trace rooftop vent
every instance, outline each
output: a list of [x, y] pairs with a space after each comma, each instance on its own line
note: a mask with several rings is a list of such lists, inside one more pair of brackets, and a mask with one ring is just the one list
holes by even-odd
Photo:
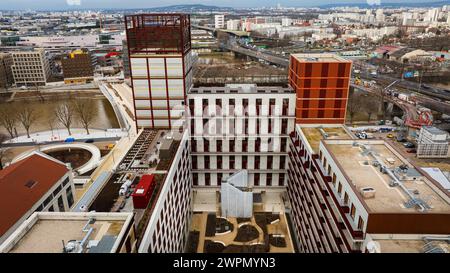
[[368, 198], [374, 198], [375, 196], [376, 190], [374, 188], [370, 187], [363, 187], [365, 188], [361, 188], [360, 191], [363, 197], [363, 198], [367, 199]]
[[25, 185], [26, 187], [31, 189], [33, 187], [37, 184], [37, 182], [33, 180], [29, 180], [29, 181], [25, 183]]

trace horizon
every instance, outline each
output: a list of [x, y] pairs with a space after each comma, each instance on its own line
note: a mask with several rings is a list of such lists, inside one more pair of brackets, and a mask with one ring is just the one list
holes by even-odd
[[141, 9], [154, 9], [175, 6], [193, 6], [197, 5], [221, 8], [243, 9], [256, 8], [270, 8], [279, 5], [286, 8], [311, 8], [325, 6], [340, 6], [344, 5], [355, 6], [370, 6], [374, 8], [378, 6], [395, 5], [399, 5], [403, 3], [406, 5], [418, 5], [423, 6], [437, 4], [450, 4], [450, 0], [439, 1], [433, 0], [419, 1], [421, 0], [369, 0], [365, 1], [357, 0], [345, 0], [337, 2], [326, 0], [319, 0], [311, 4], [307, 1], [282, 0], [276, 2], [269, 0], [250, 0], [246, 2], [246, 6], [235, 0], [227, 0], [223, 1], [219, 5], [210, 0], [202, 0], [192, 3], [186, 0], [181, 0], [167, 1], [162, 5], [158, 1], [134, 0], [129, 0], [125, 6], [121, 0], [89, 0], [88, 4], [86, 0], [42, 0], [38, 1], [24, 0], [5, 0], [5, 5], [9, 8], [2, 8], [1, 11], [36, 11], [95, 10], [101, 9], [110, 10], [118, 10], [122, 9], [126, 10]]

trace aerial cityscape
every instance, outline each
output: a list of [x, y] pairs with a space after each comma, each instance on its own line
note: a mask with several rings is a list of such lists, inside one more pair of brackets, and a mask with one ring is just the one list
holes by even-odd
[[318, 1], [314, 3], [303, 1], [226, 1], [222, 3], [175, 1], [164, 3], [154, 1], [60, 0], [56, 1], [6, 0], [0, 8], [0, 253], [124, 253], [450, 253], [450, 1]]

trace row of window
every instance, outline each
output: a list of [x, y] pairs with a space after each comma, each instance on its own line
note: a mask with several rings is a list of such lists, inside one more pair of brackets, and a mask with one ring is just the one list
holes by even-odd
[[[58, 205], [59, 211], [65, 211], [65, 207], [64, 205], [63, 198], [64, 194], [60, 194], [62, 190], [69, 182], [69, 178], [67, 178], [61, 183], [63, 184], [58, 185], [55, 190], [51, 193], [35, 211], [41, 211], [45, 209], [58, 195], [60, 195], [58, 198]], [[66, 188], [66, 195], [68, 208], [69, 208], [73, 205], [74, 201], [72, 190], [70, 186]], [[50, 211], [54, 211], [54, 207], [50, 206], [48, 210]]]
[[[278, 178], [276, 182], [273, 178], [273, 174], [271, 173], [267, 173], [266, 176], [265, 182], [265, 186], [284, 186], [285, 184], [285, 174], [283, 173], [278, 174]], [[249, 176], [249, 181], [250, 185], [253, 182], [253, 186], [260, 186], [262, 181], [261, 176], [262, 175], [258, 173], [254, 173], [253, 176], [253, 180]], [[212, 186], [212, 182], [211, 175], [210, 173], [204, 173], [204, 186]], [[224, 177], [224, 173], [217, 173], [217, 179], [215, 184], [214, 185], [220, 186], [222, 181]], [[200, 185], [199, 180], [199, 174], [197, 173], [193, 173], [193, 184], [194, 186], [198, 186]], [[230, 176], [234, 173], [229, 173], [228, 176]]]
[[[240, 159], [241, 159], [241, 166], [236, 166], [235, 163], [235, 155], [230, 155], [232, 156], [227, 157], [227, 162], [229, 167], [226, 169], [232, 170], [237, 168], [242, 169], [248, 169], [249, 157], [251, 160], [249, 161], [253, 162], [253, 169], [256, 170], [262, 169], [263, 170], [272, 170], [274, 167], [274, 156], [266, 156], [266, 162], [265, 166], [261, 166], [261, 156], [252, 156], [242, 155]], [[214, 157], [216, 161], [216, 168], [213, 169], [221, 170], [223, 169], [223, 157], [219, 155]], [[203, 158], [203, 169], [210, 170], [210, 160], [211, 156], [205, 155]], [[284, 170], [286, 165], [286, 156], [282, 155], [284, 156], [280, 156], [278, 169]], [[198, 163], [197, 156], [192, 156], [192, 169], [198, 169]]]
[[[219, 115], [223, 114], [222, 109], [224, 110], [223, 99], [215, 99], [216, 114]], [[282, 103], [282, 110], [281, 114], [284, 116], [288, 116], [289, 104], [289, 98], [283, 98]], [[258, 116], [261, 114], [261, 110], [263, 106], [263, 99], [256, 99], [256, 113]], [[276, 101], [276, 99], [272, 98], [269, 101], [269, 111], [268, 115], [271, 116], [274, 112]], [[235, 99], [228, 99], [228, 108], [230, 113], [234, 113], [234, 109], [236, 108], [236, 103]], [[248, 116], [249, 103], [249, 99], [242, 99], [242, 104], [245, 116]], [[189, 103], [190, 111], [191, 116], [194, 116], [195, 103], [195, 99], [189, 99]], [[204, 113], [207, 107], [214, 107], [213, 105], [209, 105], [208, 99], [202, 99], [202, 109]]]
[[[216, 152], [245, 152], [249, 152], [248, 145], [249, 147], [249, 138], [245, 137], [247, 138], [242, 139], [241, 147], [241, 151], [236, 150], [236, 141], [233, 139], [227, 140], [223, 140], [219, 139], [215, 140], [216, 148]], [[197, 140], [192, 138], [191, 143], [191, 151], [195, 153], [196, 152], [210, 152], [210, 146], [212, 141], [208, 139], [204, 138], [203, 141], [203, 149], [198, 149]], [[280, 152], [286, 152], [287, 148], [287, 138], [280, 138]], [[261, 152], [261, 141], [262, 141], [260, 137], [256, 137], [255, 142], [255, 152]], [[223, 150], [223, 141], [228, 141], [228, 151]], [[268, 142], [269, 146], [272, 142], [272, 138], [268, 138], [267, 144]]]
[[[211, 119], [207, 118], [202, 119], [204, 129], [209, 132], [214, 131], [211, 133], [219, 134], [223, 133], [224, 122], [220, 119], [214, 118]], [[238, 129], [235, 125], [235, 121], [231, 119], [227, 122], [229, 122], [229, 129], [233, 132], [245, 134], [249, 134], [249, 118], [243, 118], [243, 127]], [[287, 134], [288, 130], [288, 119], [284, 117], [281, 121], [281, 134]], [[274, 133], [275, 122], [271, 118], [267, 118], [268, 124], [267, 129], [268, 133]], [[262, 133], [261, 127], [262, 119], [255, 119], [255, 131], [257, 135]], [[195, 122], [191, 120], [190, 124], [191, 130], [191, 135], [195, 135]]]

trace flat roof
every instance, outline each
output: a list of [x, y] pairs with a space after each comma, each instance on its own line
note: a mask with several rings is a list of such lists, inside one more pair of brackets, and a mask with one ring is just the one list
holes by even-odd
[[[87, 240], [94, 245], [84, 251], [84, 253], [95, 252], [115, 252], [120, 240], [123, 236], [133, 217], [133, 213], [69, 213], [49, 212], [41, 213], [35, 213], [14, 232], [0, 247], [0, 252], [15, 253], [63, 253], [63, 240], [66, 244], [71, 240], [76, 240], [80, 241], [87, 235], [82, 230], [90, 218], [95, 219], [93, 223], [89, 224], [87, 228], [93, 228], [93, 231]], [[108, 242], [108, 247], [98, 251], [98, 248], [105, 244], [102, 242]]]
[[[449, 198], [444, 199], [442, 196], [446, 193], [436, 191], [436, 186], [424, 176], [423, 176], [404, 158], [383, 140], [357, 140], [345, 141], [324, 140], [324, 147], [334, 158], [340, 169], [348, 178], [355, 188], [359, 192], [361, 188], [369, 187], [375, 190], [375, 197], [371, 198], [361, 198], [372, 212], [391, 213], [403, 213], [416, 212], [417, 208], [413, 206], [409, 208], [404, 205], [409, 199], [408, 195], [398, 186], [392, 187], [389, 185], [392, 179], [389, 175], [381, 172], [379, 167], [373, 165], [375, 158], [366, 153], [364, 147], [352, 145], [355, 143], [363, 144], [379, 158], [382, 163], [392, 170], [397, 169], [401, 166], [406, 166], [410, 175], [411, 180], [400, 179], [404, 186], [416, 197], [424, 201], [431, 208], [425, 213], [450, 213], [450, 209]], [[417, 177], [412, 181], [412, 177]]]
[[336, 54], [326, 53], [313, 53], [311, 54], [291, 54], [291, 57], [292, 56], [300, 62], [308, 62], [306, 63], [315, 62], [351, 62], [350, 60], [343, 58]]
[[[424, 253], [425, 251], [424, 249], [427, 244], [426, 240], [416, 239], [378, 239], [373, 241], [379, 243], [380, 252], [383, 253]], [[439, 248], [446, 253], [450, 253], [450, 246], [447, 241], [439, 240], [433, 240], [429, 246], [429, 250], [438, 251]]]
[[352, 135], [341, 125], [336, 125], [332, 127], [319, 125], [307, 126], [297, 125], [305, 137], [307, 141], [312, 149], [314, 153], [318, 153], [319, 149], [320, 141], [326, 139], [353, 139]]
[[198, 93], [201, 94], [205, 94], [214, 93], [212, 94], [221, 93], [229, 94], [232, 93], [236, 93], [240, 94], [245, 93], [251, 94], [252, 93], [294, 93], [294, 91], [291, 87], [271, 86], [258, 86], [254, 84], [228, 84], [223, 87], [194, 87], [189, 90], [189, 93], [194, 94]]

